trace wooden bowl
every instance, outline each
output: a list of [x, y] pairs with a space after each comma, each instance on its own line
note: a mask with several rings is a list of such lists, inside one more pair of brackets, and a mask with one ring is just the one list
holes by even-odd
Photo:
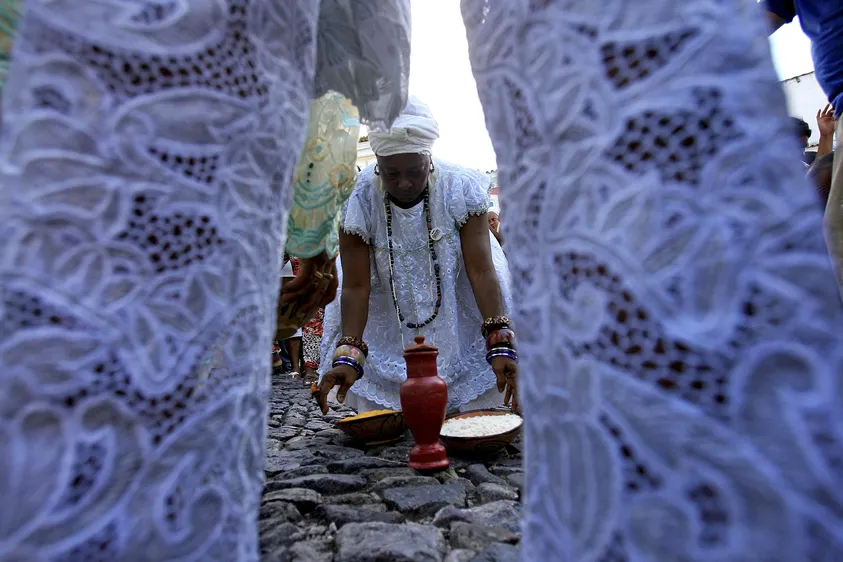
[[[488, 457], [497, 454], [513, 441], [518, 435], [523, 424], [523, 419], [521, 424], [510, 430], [499, 434], [479, 437], [460, 437], [448, 436], [440, 434], [440, 439], [447, 449], [449, 454], [471, 457]], [[511, 412], [498, 410], [477, 410], [448, 416], [446, 420], [485, 416], [495, 416], [512, 414]]]
[[408, 429], [402, 411], [391, 411], [361, 419], [354, 416], [336, 422], [336, 427], [340, 429], [353, 440], [370, 446], [388, 443], [398, 440]]

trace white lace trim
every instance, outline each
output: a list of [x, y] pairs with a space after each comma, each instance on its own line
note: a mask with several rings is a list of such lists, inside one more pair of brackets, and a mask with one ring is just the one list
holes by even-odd
[[483, 206], [479, 207], [468, 209], [466, 213], [457, 218], [455, 222], [460, 229], [466, 224], [471, 217], [476, 216], [481, 216], [487, 214], [489, 207], [487, 206]]

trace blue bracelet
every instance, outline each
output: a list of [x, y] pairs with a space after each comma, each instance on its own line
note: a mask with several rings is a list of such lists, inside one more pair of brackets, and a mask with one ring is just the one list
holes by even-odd
[[487, 352], [486, 357], [487, 361], [490, 365], [495, 357], [506, 357], [518, 362], [518, 356], [516, 350], [510, 347], [506, 346], [501, 346], [493, 348]]
[[332, 364], [332, 367], [336, 367], [339, 365], [345, 365], [354, 368], [359, 378], [363, 378], [364, 371], [363, 367], [357, 361], [350, 357], [342, 356], [335, 358]]

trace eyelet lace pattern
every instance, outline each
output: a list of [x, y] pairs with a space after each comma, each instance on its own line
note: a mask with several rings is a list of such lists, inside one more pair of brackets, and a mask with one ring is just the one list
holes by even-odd
[[840, 382], [843, 316], [822, 234], [819, 211], [786, 127], [784, 100], [770, 62], [763, 17], [756, 2], [707, 0], [682, 1], [462, 0], [473, 69], [496, 153], [507, 225], [507, 253], [513, 274], [527, 448], [523, 559], [610, 562], [701, 560], [843, 560], [843, 479], [839, 451], [843, 430], [843, 386]]
[[[27, 2], [5, 91], [0, 170], [0, 331], [0, 495], [4, 504], [0, 525], [0, 560], [130, 560], [258, 560], [256, 518], [262, 486], [270, 352], [291, 178], [302, 147], [314, 81], [318, 37], [336, 37], [334, 43], [320, 47], [320, 57], [335, 58], [356, 35], [317, 32], [318, 0], [183, 0], [122, 2]], [[398, 54], [394, 59], [349, 61], [368, 69], [368, 75], [319, 78], [319, 83], [359, 101], [367, 123], [391, 123], [406, 98], [406, 78], [399, 62], [408, 56], [408, 43], [388, 44], [388, 37], [409, 37], [406, 23], [392, 19], [379, 47]], [[359, 1], [370, 17], [385, 0]], [[354, 80], [379, 83], [379, 91], [367, 91]], [[377, 35], [378, 19], [371, 16], [366, 30]], [[389, 9], [407, 10], [406, 1]]]

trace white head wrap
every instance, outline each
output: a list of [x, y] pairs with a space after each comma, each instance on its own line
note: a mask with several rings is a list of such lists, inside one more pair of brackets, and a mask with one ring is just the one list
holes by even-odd
[[397, 154], [430, 152], [431, 148], [439, 136], [438, 125], [428, 106], [413, 96], [409, 97], [407, 104], [393, 124], [390, 132], [378, 131], [370, 131], [369, 136], [370, 145], [376, 156], [389, 156]]

